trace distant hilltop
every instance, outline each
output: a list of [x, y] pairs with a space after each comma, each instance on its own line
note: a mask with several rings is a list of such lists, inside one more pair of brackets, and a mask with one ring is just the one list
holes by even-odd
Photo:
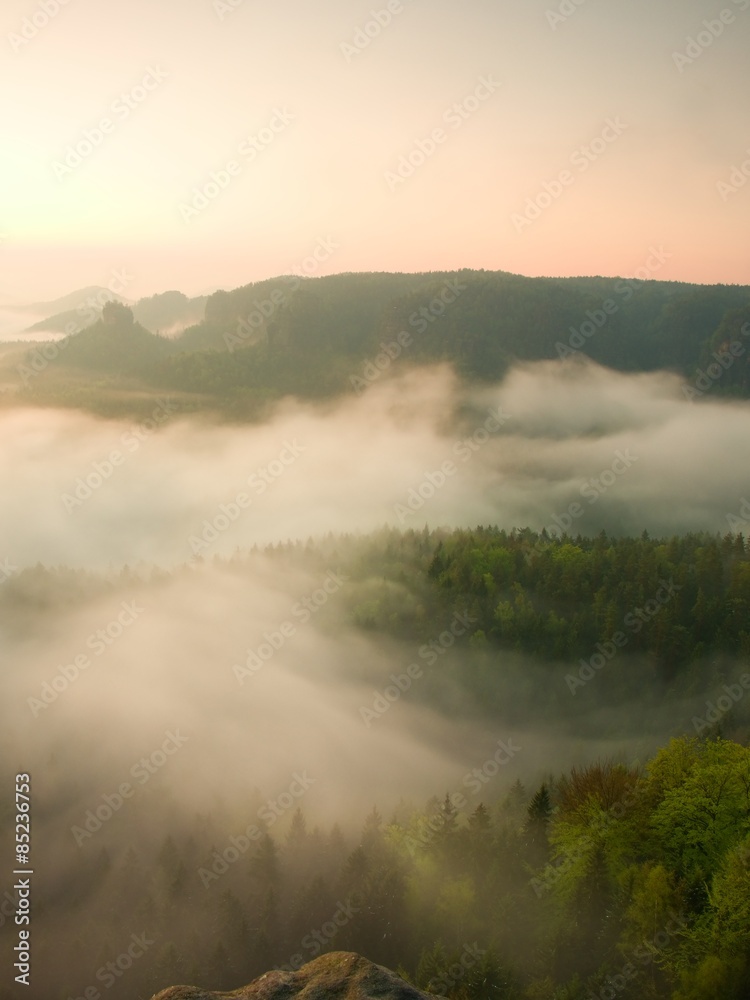
[[24, 307], [21, 311], [46, 317], [23, 330], [25, 334], [44, 333], [58, 333], [70, 335], [77, 333], [98, 320], [105, 305], [109, 302], [117, 302], [132, 308], [135, 320], [151, 332], [171, 336], [202, 320], [205, 312], [206, 297], [191, 299], [178, 291], [169, 291], [132, 302], [116, 291], [111, 284], [108, 288], [93, 286], [79, 290], [52, 302], [36, 304]]
[[101, 322], [103, 305], [56, 314], [31, 329], [62, 333], [64, 338], [51, 346], [0, 356], [0, 382], [19, 387], [5, 396], [9, 401], [80, 408], [99, 413], [139, 416], [164, 395], [179, 399], [183, 412], [213, 412], [244, 421], [257, 419], [283, 396], [318, 401], [366, 391], [374, 382], [412, 367], [449, 363], [463, 380], [499, 381], [517, 364], [544, 361], [591, 362], [621, 372], [667, 371], [681, 378], [686, 401], [693, 402], [707, 394], [750, 398], [750, 286], [700, 285], [658, 280], [655, 276], [664, 251], [657, 248], [629, 278], [529, 278], [502, 272], [352, 273], [313, 278], [285, 275], [193, 300], [174, 290], [129, 304], [117, 299], [133, 313], [130, 324]]

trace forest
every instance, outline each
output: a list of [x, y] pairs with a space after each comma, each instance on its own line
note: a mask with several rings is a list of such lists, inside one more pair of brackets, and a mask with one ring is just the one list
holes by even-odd
[[[228, 833], [213, 816], [197, 816], [193, 828], [177, 837], [167, 834], [153, 855], [133, 847], [115, 856], [101, 850], [73, 877], [65, 896], [49, 903], [44, 913], [70, 974], [63, 989], [48, 987], [50, 997], [81, 996], [88, 985], [113, 988], [106, 995], [131, 998], [180, 982], [229, 991], [274, 967], [294, 969], [327, 950], [354, 950], [398, 971], [418, 986], [458, 1000], [619, 997], [706, 1000], [747, 997], [750, 957], [747, 928], [750, 891], [750, 751], [740, 744], [715, 736], [675, 738], [644, 765], [601, 762], [554, 777], [530, 790], [517, 780], [500, 795], [479, 793], [469, 780], [418, 807], [402, 801], [385, 819], [376, 807], [365, 817], [358, 838], [346, 838], [339, 827], [311, 827], [298, 807], [283, 837], [264, 830], [255, 843], [244, 832], [263, 807], [253, 796], [237, 810]], [[121, 984], [103, 968], [129, 939], [129, 928], [144, 928], [151, 944], [147, 957]], [[109, 901], [91, 913], [86, 904], [96, 893]]]
[[[35, 920], [38, 952], [66, 957], [38, 977], [47, 998], [135, 997], [181, 982], [229, 991], [273, 967], [295, 968], [326, 950], [354, 950], [450, 1000], [631, 998], [639, 1000], [741, 1000], [750, 989], [750, 698], [750, 551], [742, 534], [651, 537], [568, 536], [484, 526], [469, 530], [382, 531], [271, 545], [166, 571], [141, 565], [103, 573], [57, 567], [24, 569], [0, 588], [0, 624], [13, 642], [26, 642], [40, 621], [67, 615], [104, 593], [117, 600], [137, 583], [146, 608], [177, 578], [221, 571], [242, 584], [262, 559], [284, 572], [334, 570], [348, 581], [335, 611], [327, 604], [315, 625], [324, 632], [340, 623], [386, 650], [410, 649], [419, 669], [406, 668], [398, 655], [386, 655], [379, 671], [363, 661], [340, 666], [340, 682], [362, 679], [378, 716], [378, 697], [431, 707], [446, 718], [456, 710], [496, 734], [489, 753], [457, 777], [436, 778], [431, 798], [373, 802], [358, 818], [349, 807], [319, 815], [304, 799], [314, 779], [300, 769], [279, 795], [236, 776], [232, 792], [187, 811], [149, 783], [137, 805], [84, 797], [71, 813], [63, 787], [38, 816], [37, 842], [46, 854], [59, 841], [63, 866], [50, 878]], [[553, 754], [519, 776], [516, 767], [528, 751], [516, 724], [521, 718], [545, 732], [565, 722], [578, 735], [602, 725], [612, 737], [651, 732], [638, 751], [590, 760], [562, 769]], [[110, 964], [137, 938], [142, 956], [125, 975]], [[128, 825], [107, 824], [107, 810], [131, 809]], [[67, 774], [65, 745], [57, 745], [53, 760]], [[513, 706], [502, 705], [501, 691], [514, 691]], [[607, 706], [614, 710], [608, 722], [593, 718]], [[360, 709], [363, 730], [373, 723]]]
[[[595, 278], [527, 278], [502, 272], [460, 271], [417, 274], [346, 274], [314, 279], [278, 277], [192, 301], [173, 293], [137, 304], [134, 311], [116, 302], [106, 305], [102, 318], [54, 344], [23, 349], [17, 345], [3, 359], [3, 371], [19, 388], [3, 397], [5, 402], [79, 407], [108, 416], [141, 413], [150, 394], [169, 393], [179, 396], [183, 412], [212, 411], [237, 421], [259, 420], [283, 396], [320, 400], [360, 392], [394, 363], [405, 366], [449, 362], [466, 380], [497, 381], [517, 362], [586, 356], [600, 364], [625, 372], [667, 369], [685, 378], [684, 396], [692, 402], [708, 394], [746, 398], [750, 390], [747, 346], [750, 333], [750, 295], [743, 285], [696, 286], [655, 280]], [[164, 299], [178, 299], [175, 317], [202, 308], [204, 319], [172, 337], [155, 333], [164, 323]]]
[[[0, 629], [16, 690], [11, 714], [40, 727], [36, 771], [45, 783], [35, 827], [40, 853], [58, 859], [39, 883], [34, 942], [39, 954], [66, 956], [36, 976], [44, 1000], [146, 997], [179, 981], [229, 991], [272, 968], [294, 969], [327, 950], [354, 950], [449, 1000], [696, 1000], [745, 998], [750, 990], [750, 547], [750, 504], [737, 477], [717, 483], [711, 523], [726, 523], [725, 533], [686, 529], [660, 536], [612, 529], [625, 515], [615, 504], [579, 534], [569, 494], [594, 504], [646, 449], [640, 426], [661, 427], [634, 392], [606, 405], [621, 389], [613, 371], [679, 376], [682, 398], [659, 397], [695, 433], [700, 399], [714, 396], [712, 442], [740, 432], [738, 407], [717, 401], [747, 398], [750, 309], [745, 288], [602, 279], [524, 279], [499, 272], [341, 276], [311, 281], [278, 278], [207, 298], [203, 321], [170, 338], [143, 326], [149, 315], [168, 324], [168, 303], [107, 304], [95, 323], [57, 343], [3, 354], [22, 385], [4, 401], [148, 419], [119, 438], [124, 450], [161, 468], [155, 401], [199, 452], [216, 448], [184, 422], [204, 413], [238, 425], [266, 420], [284, 396], [318, 404], [360, 395], [391, 373], [447, 361], [466, 391], [430, 405], [444, 425], [439, 447], [462, 461], [495, 439], [461, 484], [454, 521], [479, 487], [501, 504], [504, 491], [535, 499], [526, 461], [543, 440], [612, 441], [568, 471], [536, 474], [543, 531], [503, 526], [396, 528], [224, 549], [185, 543], [176, 561], [106, 565], [107, 485], [101, 475], [85, 500], [91, 522], [75, 521], [84, 500], [69, 501], [75, 476], [65, 473], [72, 564], [44, 565], [29, 559], [0, 585]], [[499, 378], [550, 358], [560, 369], [507, 429], [500, 395], [485, 409]], [[206, 719], [202, 759], [177, 749], [196, 746], [196, 729], [163, 728], [153, 750], [140, 719], [163, 684], [170, 690], [161, 710]], [[142, 609], [144, 634], [125, 655], [87, 633], [122, 606]], [[585, 356], [604, 366], [582, 384], [590, 403], [554, 396], [568, 361]], [[418, 526], [424, 498], [398, 479], [381, 516]], [[315, 604], [294, 602], [285, 621], [273, 616], [311, 581], [339, 581]], [[105, 469], [114, 438], [103, 421], [102, 445], [80, 470]], [[296, 746], [299, 766], [280, 776], [262, 760], [288, 759]], [[90, 720], [119, 734], [103, 753]], [[659, 476], [670, 447], [651, 457], [645, 482]], [[431, 753], [419, 777], [404, 791], [414, 762]], [[252, 443], [237, 437], [238, 474]], [[265, 515], [260, 502], [246, 527], [250, 537]], [[257, 455], [285, 453], [272, 435]], [[314, 424], [304, 440], [320, 445], [324, 425]], [[239, 647], [245, 618], [258, 630]], [[450, 446], [445, 431], [475, 432]], [[318, 795], [321, 757], [329, 798]], [[366, 803], [368, 773], [380, 789]], [[117, 961], [138, 951], [126, 974]], [[388, 466], [397, 456], [397, 437], [388, 445]]]

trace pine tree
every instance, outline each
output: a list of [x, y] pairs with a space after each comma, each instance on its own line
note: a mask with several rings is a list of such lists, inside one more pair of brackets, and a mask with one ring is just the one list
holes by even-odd
[[552, 807], [551, 800], [547, 786], [543, 783], [532, 799], [527, 811], [527, 820], [524, 831], [526, 852], [529, 863], [534, 867], [539, 867], [547, 862], [549, 855], [548, 829], [552, 813]]

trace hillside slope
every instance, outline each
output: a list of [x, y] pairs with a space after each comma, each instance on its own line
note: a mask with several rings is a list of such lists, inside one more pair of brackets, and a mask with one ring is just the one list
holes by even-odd
[[[744, 397], [750, 396], [750, 288], [743, 286], [702, 286], [631, 278], [528, 278], [504, 272], [465, 271], [417, 274], [344, 274], [315, 279], [280, 277], [213, 294], [205, 302], [205, 319], [173, 337], [157, 336], [135, 323], [119, 340], [105, 332], [101, 321], [61, 342], [50, 363], [37, 361], [34, 378], [21, 392], [24, 402], [81, 407], [99, 412], [128, 411], [133, 398], [180, 395], [186, 409], [216, 411], [237, 420], [258, 419], [268, 405], [285, 396], [319, 400], [363, 391], [384, 373], [409, 366], [448, 362], [467, 380], [499, 381], [514, 363], [586, 355], [599, 364], [621, 371], [671, 370], [704, 393]], [[138, 304], [153, 326], [179, 312], [186, 319], [198, 303], [172, 292]], [[96, 390], [80, 381], [83, 370], [106, 377]], [[29, 350], [27, 366], [42, 348]]]

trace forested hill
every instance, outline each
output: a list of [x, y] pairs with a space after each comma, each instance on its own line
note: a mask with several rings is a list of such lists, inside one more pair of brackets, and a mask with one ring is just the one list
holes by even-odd
[[[304, 569], [318, 576], [333, 567], [349, 581], [340, 606], [346, 626], [379, 643], [406, 642], [425, 669], [417, 697], [438, 710], [451, 713], [458, 690], [464, 711], [490, 718], [503, 711], [511, 688], [516, 713], [546, 724], [563, 710], [581, 732], [593, 727], [591, 716], [606, 703], [618, 712], [606, 721], [608, 735], [620, 739], [634, 725], [625, 705], [638, 703], [637, 729], [644, 736], [663, 704], [681, 700], [725, 697], [724, 685], [738, 684], [750, 656], [750, 547], [742, 534], [691, 534], [669, 538], [564, 535], [554, 540], [545, 532], [480, 526], [473, 529], [400, 530], [388, 527], [366, 536], [338, 535], [235, 552], [232, 557], [200, 556], [190, 566], [170, 572], [143, 567], [143, 583], [157, 590], [163, 580], [188, 578], [203, 563], [249, 580], [259, 559], [270, 558], [283, 573]], [[125, 593], [141, 573], [129, 568], [104, 578], [81, 569], [37, 566], [21, 570], [0, 589], [0, 626], [11, 639], [26, 641], [36, 632], [40, 611], [50, 620], [105, 594]], [[715, 730], [713, 719], [688, 729], [701, 735], [711, 732], [745, 740], [750, 732], [750, 707], [743, 695]], [[348, 663], [341, 682], [355, 678], [380, 690], [390, 682], [391, 660], [384, 673], [363, 663]], [[234, 671], [242, 687], [257, 667], [252, 656]], [[443, 631], [454, 621], [460, 625], [452, 635]], [[604, 684], [588, 683], [604, 675]], [[364, 712], [363, 724], [374, 721]]]
[[[196, 409], [217, 408], [239, 417], [254, 416], [266, 402], [291, 394], [304, 398], [323, 398], [360, 391], [390, 366], [448, 361], [466, 378], [499, 379], [514, 361], [562, 358], [578, 350], [601, 364], [623, 371], [673, 370], [693, 380], [710, 365], [719, 366], [720, 377], [703, 376], [701, 391], [746, 397], [750, 391], [747, 345], [750, 334], [750, 286], [703, 286], [636, 278], [528, 278], [503, 272], [467, 271], [415, 274], [355, 273], [312, 279], [280, 277], [213, 294], [206, 303], [204, 320], [175, 338], [155, 337], [151, 346], [133, 338], [131, 355], [123, 361], [122, 350], [106, 351], [113, 328], [100, 323], [83, 350], [67, 351], [61, 345], [34, 376], [22, 379], [21, 395], [39, 401], [114, 408], [117, 389], [145, 389], [189, 395]], [[104, 377], [95, 398], [88, 380], [77, 380], [78, 373], [94, 369]], [[18, 359], [30, 364], [38, 347]], [[79, 332], [66, 341], [73, 344], [83, 336]]]
[[287, 277], [214, 294], [207, 303], [205, 322], [185, 334], [182, 341], [194, 348], [212, 346], [234, 352], [253, 338], [243, 327], [265, 316], [271, 342], [306, 351], [366, 356], [381, 350], [380, 339], [395, 338], [402, 331], [410, 334], [409, 356], [417, 360], [449, 359], [470, 375], [493, 378], [502, 374], [510, 360], [556, 358], [579, 349], [601, 364], [624, 370], [650, 370], [667, 367], [687, 373], [703, 359], [702, 350], [730, 311], [750, 307], [749, 286], [702, 286], [670, 282], [601, 278], [529, 278], [505, 272], [466, 271], [419, 274], [342, 274], [304, 282]]
[[[415, 986], [451, 1000], [747, 1000], [750, 987], [750, 714], [750, 551], [742, 535], [560, 539], [488, 527], [461, 531], [391, 531], [276, 545], [166, 571], [143, 565], [97, 576], [79, 569], [29, 567], [0, 587], [0, 626], [16, 649], [102, 598], [138, 600], [152, 621], [147, 642], [163, 630], [184, 690], [217, 691], [232, 672], [239, 679], [231, 797], [216, 783], [199, 806], [204, 760], [192, 758], [186, 807], [178, 808], [179, 784], [150, 783], [126, 802], [109, 795], [129, 771], [97, 746], [106, 766], [95, 789], [78, 777], [75, 741], [59, 739], [48, 760], [50, 794], [36, 821], [36, 838], [58, 852], [34, 926], [38, 951], [63, 958], [40, 964], [36, 997], [59, 1000], [82, 996], [99, 963], [108, 1000], [131, 1000], [179, 982], [228, 991], [278, 966], [289, 974], [323, 952], [346, 948], [403, 972]], [[319, 782], [334, 782], [343, 757], [357, 762], [366, 783], [374, 744], [347, 737], [349, 711], [362, 734], [405, 731], [432, 712], [442, 741], [459, 715], [483, 738], [455, 770], [445, 757], [423, 799], [372, 800], [360, 812], [347, 794], [328, 812], [297, 775], [283, 796], [259, 774], [251, 733], [260, 724], [265, 685], [280, 684], [302, 760], [310, 756], [309, 716], [324, 679], [326, 705], [338, 705], [325, 736], [343, 748]], [[246, 609], [260, 564], [284, 574], [303, 569], [317, 580], [333, 566], [347, 583], [283, 649], [270, 631], [292, 623], [267, 623], [264, 640], [232, 669], [212, 645], [202, 647], [197, 672], [179, 653], [184, 620], [172, 618], [170, 590], [179, 586], [180, 606], [193, 606], [203, 573], [213, 588], [214, 643]], [[560, 736], [569, 726], [581, 748], [597, 729], [618, 756], [563, 769]], [[106, 977], [106, 961], [141, 931], [152, 944], [124, 978]], [[358, 638], [338, 662], [307, 644], [315, 634], [341, 636], [341, 623]], [[66, 708], [108, 670], [114, 684], [121, 667], [103, 660], [66, 697]], [[227, 729], [195, 713], [210, 748], [228, 745]], [[147, 655], [149, 684], [158, 699], [161, 663]], [[35, 707], [49, 727], [62, 705]], [[408, 772], [418, 756], [405, 741], [401, 767]], [[634, 739], [657, 743], [643, 755]], [[245, 595], [241, 603], [219, 599], [225, 593]], [[367, 655], [365, 639], [386, 656]], [[300, 684], [302, 702], [288, 694]]]

